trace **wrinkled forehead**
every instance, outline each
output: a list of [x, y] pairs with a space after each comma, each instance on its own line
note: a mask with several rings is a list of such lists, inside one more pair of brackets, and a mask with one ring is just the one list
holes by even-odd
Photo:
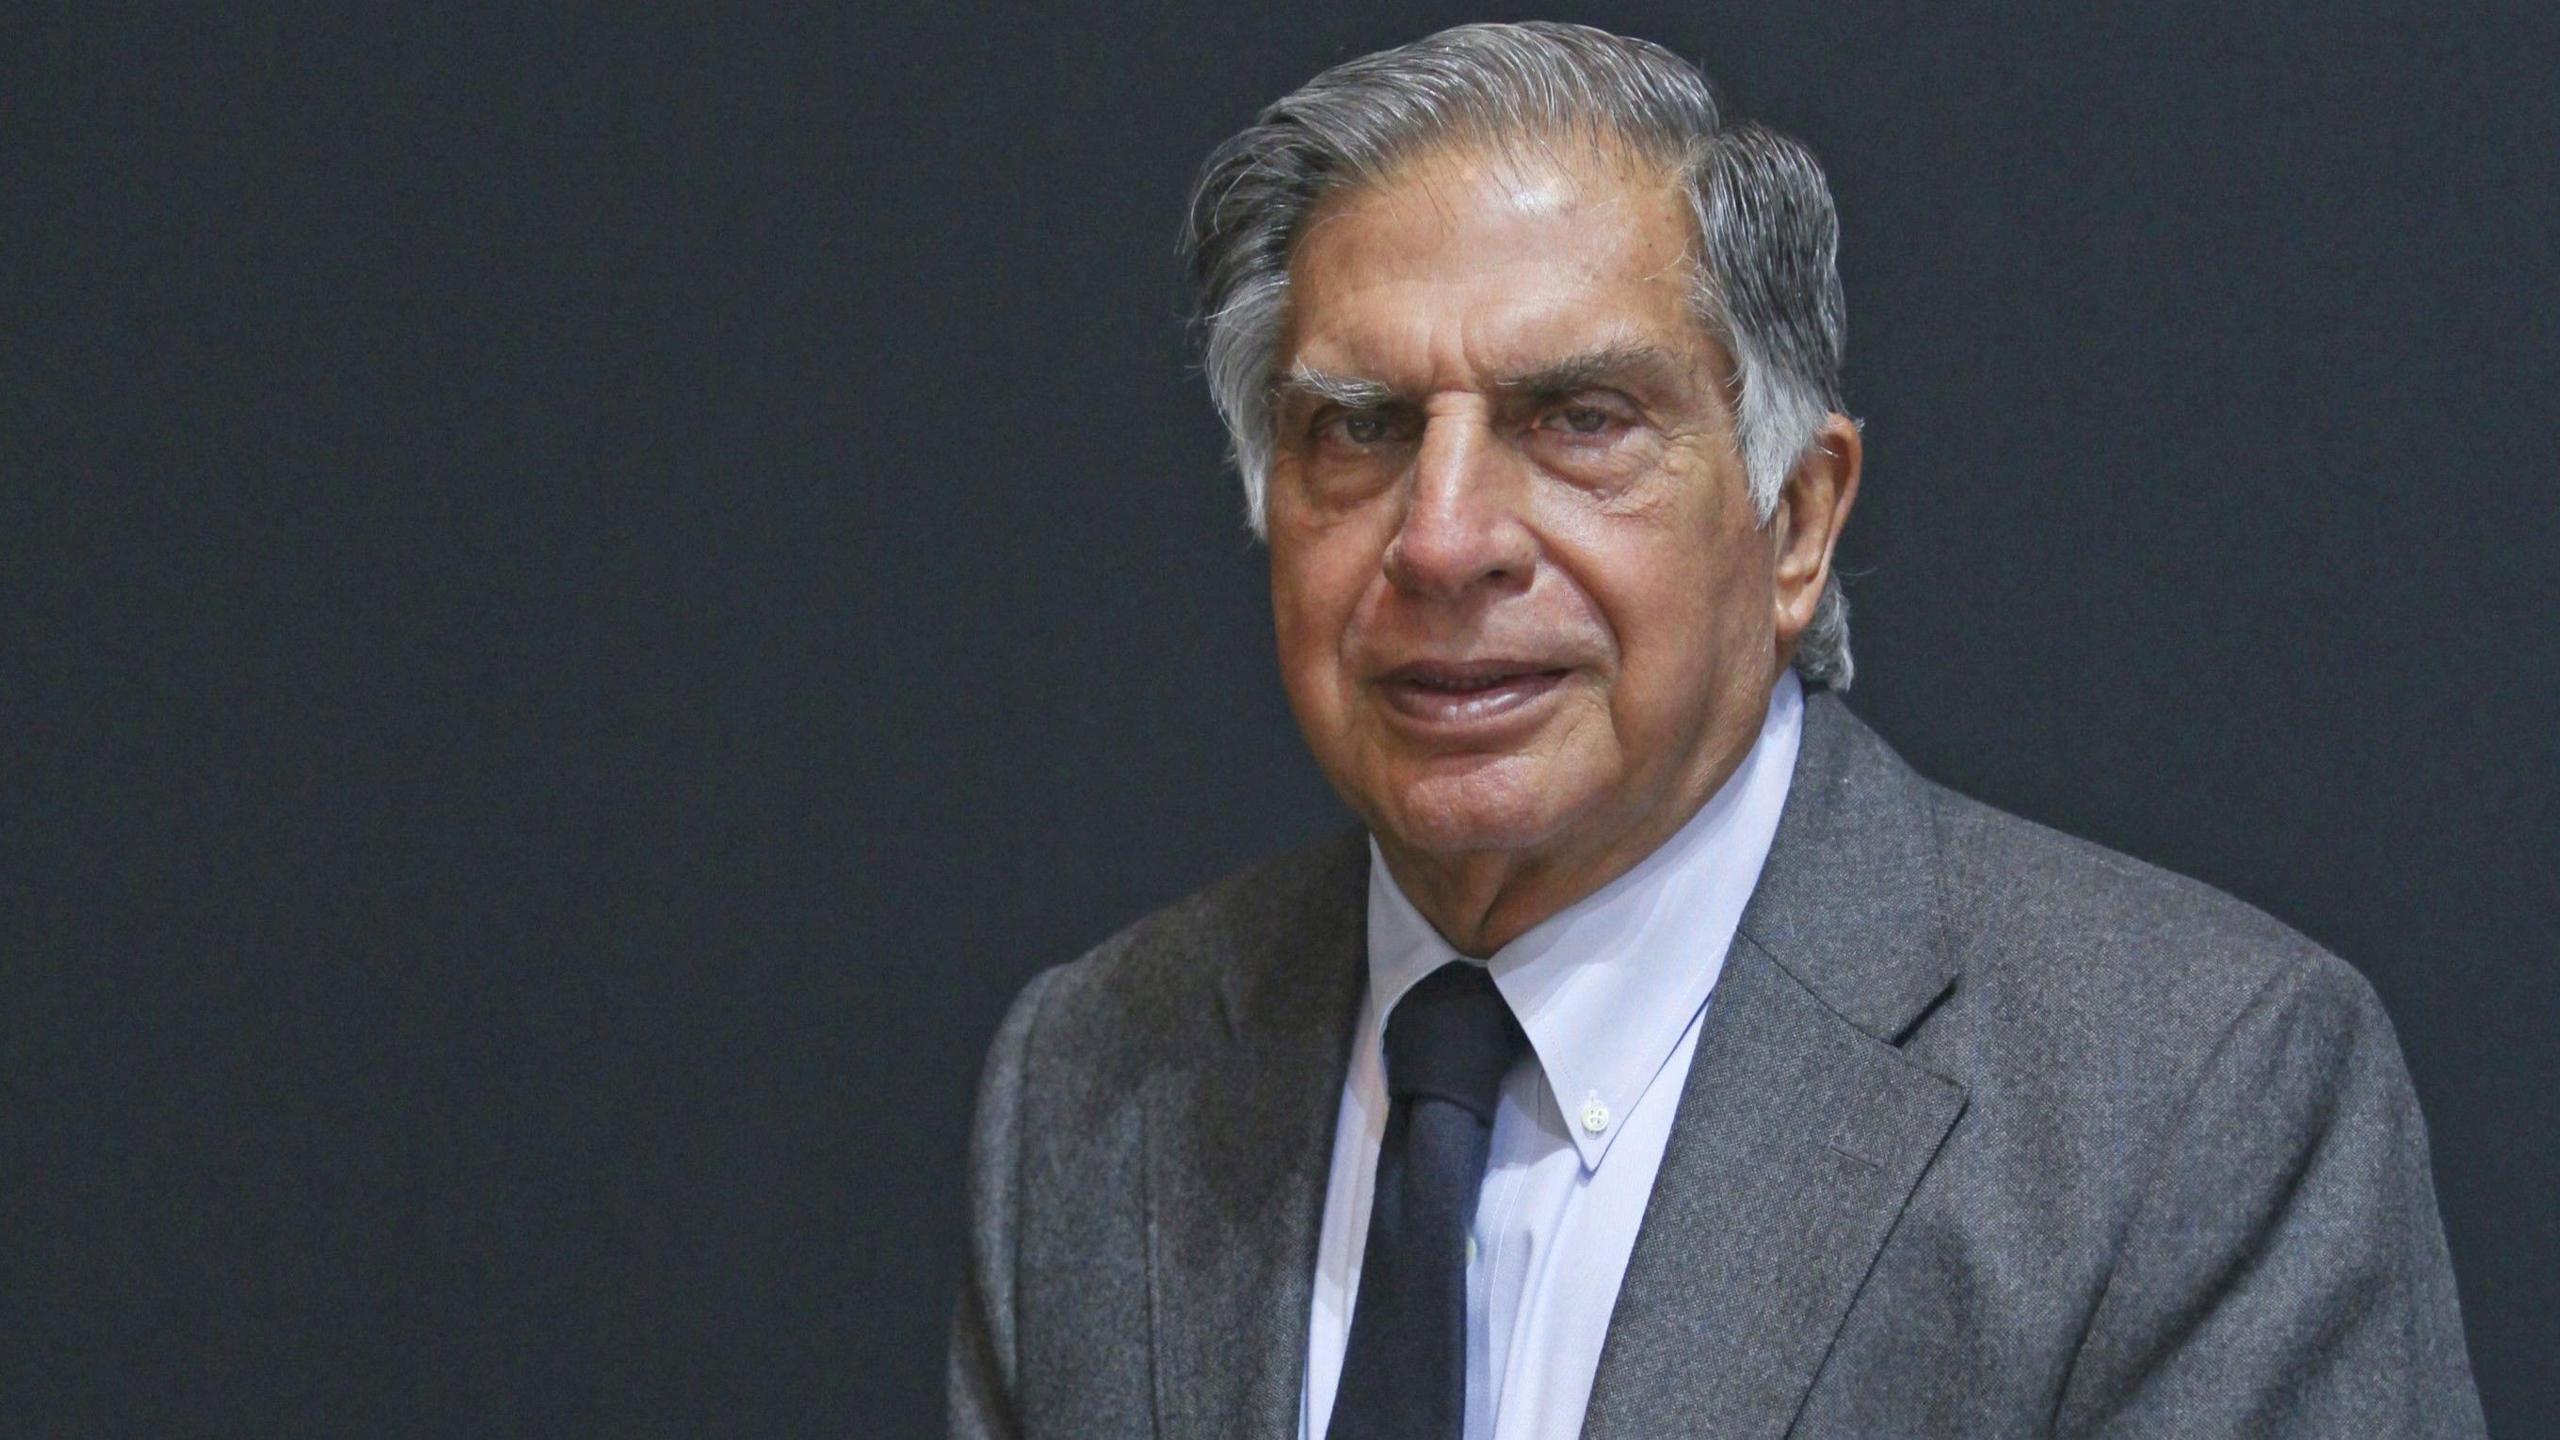
[[1562, 355], [1640, 346], [1669, 351], [1721, 352], [1696, 306], [1697, 224], [1677, 164], [1609, 140], [1564, 139], [1440, 144], [1404, 157], [1374, 177], [1343, 186], [1313, 207], [1291, 246], [1288, 308], [1275, 357], [1275, 375], [1300, 367], [1373, 378], [1403, 387], [1461, 383], [1466, 376], [1531, 370]]

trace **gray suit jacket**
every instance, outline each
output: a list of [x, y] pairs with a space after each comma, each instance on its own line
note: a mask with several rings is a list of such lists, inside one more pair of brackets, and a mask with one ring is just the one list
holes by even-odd
[[[1916, 776], [1835, 698], [1814, 696], [1784, 818], [1710, 1004], [1668, 1149], [1619, 1295], [1587, 1413], [1585, 1436], [2474, 1436], [2482, 1431], [2416, 1103], [2389, 1024], [2362, 978], [2294, 932], [2218, 892], [1967, 801]], [[973, 1253], [956, 1314], [949, 1376], [955, 1435], [1219, 1439], [1293, 1434], [1330, 1137], [1364, 973], [1365, 848], [1356, 833], [1232, 878], [1153, 916], [1029, 986], [1002, 1027], [986, 1069], [972, 1156]]]

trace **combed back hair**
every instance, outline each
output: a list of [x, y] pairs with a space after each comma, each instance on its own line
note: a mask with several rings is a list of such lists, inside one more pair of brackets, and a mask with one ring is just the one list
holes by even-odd
[[[1751, 124], [1726, 124], [1710, 84], [1698, 69], [1665, 48], [1581, 25], [1470, 24], [1337, 65], [1271, 106], [1210, 156], [1192, 197], [1186, 235], [1206, 377], [1231, 441], [1254, 534], [1265, 537], [1275, 353], [1285, 319], [1291, 249], [1306, 218], [1325, 196], [1385, 180], [1400, 163], [1438, 146], [1603, 142], [1664, 166], [1686, 192], [1697, 219], [1695, 310], [1733, 362], [1735, 428], [1758, 519], [1767, 524], [1789, 474], [1841, 402], [1846, 309], [1836, 267], [1837, 219], [1816, 159], [1798, 142]], [[1852, 679], [1845, 599], [1833, 574], [1798, 645], [1793, 664], [1807, 682], [1844, 690]]]

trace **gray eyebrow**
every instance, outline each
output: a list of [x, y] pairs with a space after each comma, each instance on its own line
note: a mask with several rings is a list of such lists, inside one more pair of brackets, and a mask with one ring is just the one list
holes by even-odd
[[[1512, 394], [1547, 395], [1567, 393], [1612, 379], [1633, 377], [1651, 379], [1679, 373], [1684, 367], [1681, 358], [1653, 344], [1633, 343], [1603, 347], [1499, 375], [1492, 382], [1493, 388]], [[1273, 383], [1273, 400], [1278, 403], [1300, 395], [1351, 409], [1379, 409], [1400, 399], [1394, 388], [1376, 381], [1329, 373], [1299, 362]]]
[[1333, 374], [1318, 370], [1300, 361], [1273, 384], [1274, 401], [1297, 395], [1303, 395], [1351, 409], [1378, 409], [1391, 403], [1398, 397], [1391, 388], [1378, 382]]
[[1654, 345], [1633, 343], [1600, 348], [1497, 377], [1494, 387], [1508, 392], [1528, 394], [1563, 394], [1612, 379], [1629, 377], [1653, 379], [1676, 374], [1685, 368], [1678, 357]]

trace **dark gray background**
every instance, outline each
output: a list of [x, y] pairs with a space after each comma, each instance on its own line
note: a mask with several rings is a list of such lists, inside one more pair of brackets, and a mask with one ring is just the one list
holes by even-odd
[[[7, 647], [0, 1428], [12, 1434], [928, 1433], [935, 1425], [970, 1083], [996, 1016], [1025, 977], [1242, 860], [1342, 822], [1293, 735], [1271, 673], [1260, 575], [1182, 339], [1173, 233], [1192, 166], [1256, 107], [1331, 61], [1484, 12], [1432, 5], [1018, 11], [958, 6], [768, 14], [249, 5], [13, 9], [0, 23], [0, 484]], [[2389, 1003], [2423, 1098], [2481, 1386], [2493, 1427], [2527, 1434], [2560, 1408], [2553, 1312], [2555, 1019], [2555, 279], [2560, 47], [2551, 6], [2018, 5], [1612, 5], [1579, 12], [1700, 56], [1739, 102], [1826, 156], [1844, 212], [1852, 382], [1872, 461], [1849, 541], [1863, 714], [1943, 781], [2234, 890], [2352, 958]]]

